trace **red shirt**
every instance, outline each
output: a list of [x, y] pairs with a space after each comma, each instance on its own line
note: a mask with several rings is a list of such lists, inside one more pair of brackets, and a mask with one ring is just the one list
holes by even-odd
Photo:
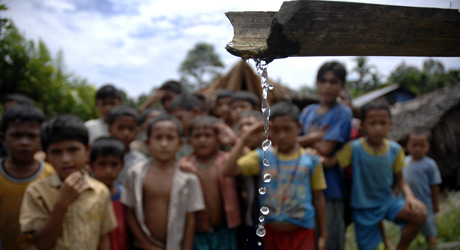
[[112, 250], [125, 250], [129, 249], [128, 234], [125, 216], [125, 211], [123, 206], [120, 201], [121, 191], [121, 186], [117, 186], [118, 191], [116, 195], [112, 196], [112, 203], [115, 215], [117, 220], [118, 226], [113, 230], [109, 234], [110, 241]]

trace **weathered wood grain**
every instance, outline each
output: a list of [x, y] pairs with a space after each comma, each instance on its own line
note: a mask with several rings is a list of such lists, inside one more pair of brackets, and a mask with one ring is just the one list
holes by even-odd
[[230, 53], [245, 58], [260, 58], [269, 61], [278, 58], [294, 56], [430, 56], [453, 57], [460, 56], [460, 14], [458, 10], [454, 9], [422, 8], [343, 2], [317, 1], [294, 1], [284, 2], [279, 12], [274, 15], [273, 12], [231, 12], [227, 14], [234, 27], [234, 38], [227, 48]]

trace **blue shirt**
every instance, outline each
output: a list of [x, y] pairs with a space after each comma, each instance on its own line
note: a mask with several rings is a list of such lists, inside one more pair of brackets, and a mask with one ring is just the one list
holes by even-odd
[[437, 165], [435, 161], [428, 157], [424, 157], [423, 159], [416, 161], [412, 159], [412, 156], [407, 156], [406, 159], [407, 167], [403, 169], [403, 174], [404, 178], [410, 186], [413, 193], [418, 199], [424, 203], [429, 211], [433, 211], [432, 202], [432, 196], [431, 187], [434, 185], [440, 184], [442, 181], [440, 173]]
[[[325, 131], [323, 138], [324, 141], [333, 141], [337, 142], [336, 148], [331, 152], [330, 156], [334, 154], [345, 143], [349, 140], [351, 129], [351, 125], [352, 113], [350, 109], [342, 104], [338, 103], [325, 114], [317, 114], [317, 111], [321, 105], [317, 104], [307, 106], [302, 112], [300, 116], [299, 121], [302, 125], [301, 135], [306, 135], [312, 132], [319, 131]], [[327, 185], [327, 187], [324, 191], [324, 195], [326, 199], [338, 199], [346, 197], [345, 191], [345, 187], [342, 170], [339, 166], [333, 167], [324, 169], [324, 173]]]

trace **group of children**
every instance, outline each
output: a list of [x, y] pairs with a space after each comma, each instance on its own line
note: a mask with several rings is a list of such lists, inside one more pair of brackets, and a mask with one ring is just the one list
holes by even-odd
[[[361, 109], [361, 138], [350, 141], [353, 129], [352, 111], [339, 98], [345, 87], [346, 70], [341, 63], [328, 62], [319, 69], [316, 84], [321, 104], [307, 106], [302, 112], [291, 102], [278, 102], [271, 107], [269, 136], [272, 144], [265, 152], [260, 147], [265, 138], [264, 120], [259, 109], [259, 98], [252, 93], [223, 90], [216, 95], [211, 113], [203, 96], [183, 94], [179, 82], [167, 81], [138, 111], [123, 104], [120, 93], [111, 85], [102, 86], [96, 93], [96, 105], [102, 117], [85, 123], [74, 115], [59, 115], [46, 121], [43, 112], [22, 96], [13, 95], [3, 103], [4, 111], [1, 123], [3, 146], [8, 151], [0, 161], [0, 249], [196, 249], [200, 250], [273, 249], [343, 249], [347, 217], [345, 211], [351, 206], [359, 249], [375, 249], [382, 240], [382, 219], [397, 221], [402, 227], [401, 239], [396, 249], [406, 249], [421, 229], [433, 247], [436, 243], [436, 229], [433, 214], [439, 210], [438, 203], [440, 176], [435, 162], [426, 156], [429, 150], [429, 133], [416, 131], [408, 136], [408, 158], [400, 145], [386, 138], [391, 125], [391, 112], [387, 105], [373, 103]], [[351, 188], [347, 189], [343, 168], [351, 169]], [[262, 223], [266, 234], [263, 238], [255, 234]], [[260, 206], [267, 209], [261, 218]], [[148, 107], [158, 103], [156, 109]]]

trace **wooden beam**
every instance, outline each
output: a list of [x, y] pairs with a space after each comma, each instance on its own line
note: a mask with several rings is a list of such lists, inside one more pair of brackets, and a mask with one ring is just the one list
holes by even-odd
[[455, 57], [460, 56], [460, 14], [458, 9], [446, 9], [409, 7], [343, 2], [319, 1], [292, 1], [283, 3], [279, 12], [232, 12], [226, 13], [234, 28], [234, 38], [227, 46], [227, 50], [231, 53], [244, 58], [260, 58], [270, 62], [274, 59], [295, 56], [422, 56]]

